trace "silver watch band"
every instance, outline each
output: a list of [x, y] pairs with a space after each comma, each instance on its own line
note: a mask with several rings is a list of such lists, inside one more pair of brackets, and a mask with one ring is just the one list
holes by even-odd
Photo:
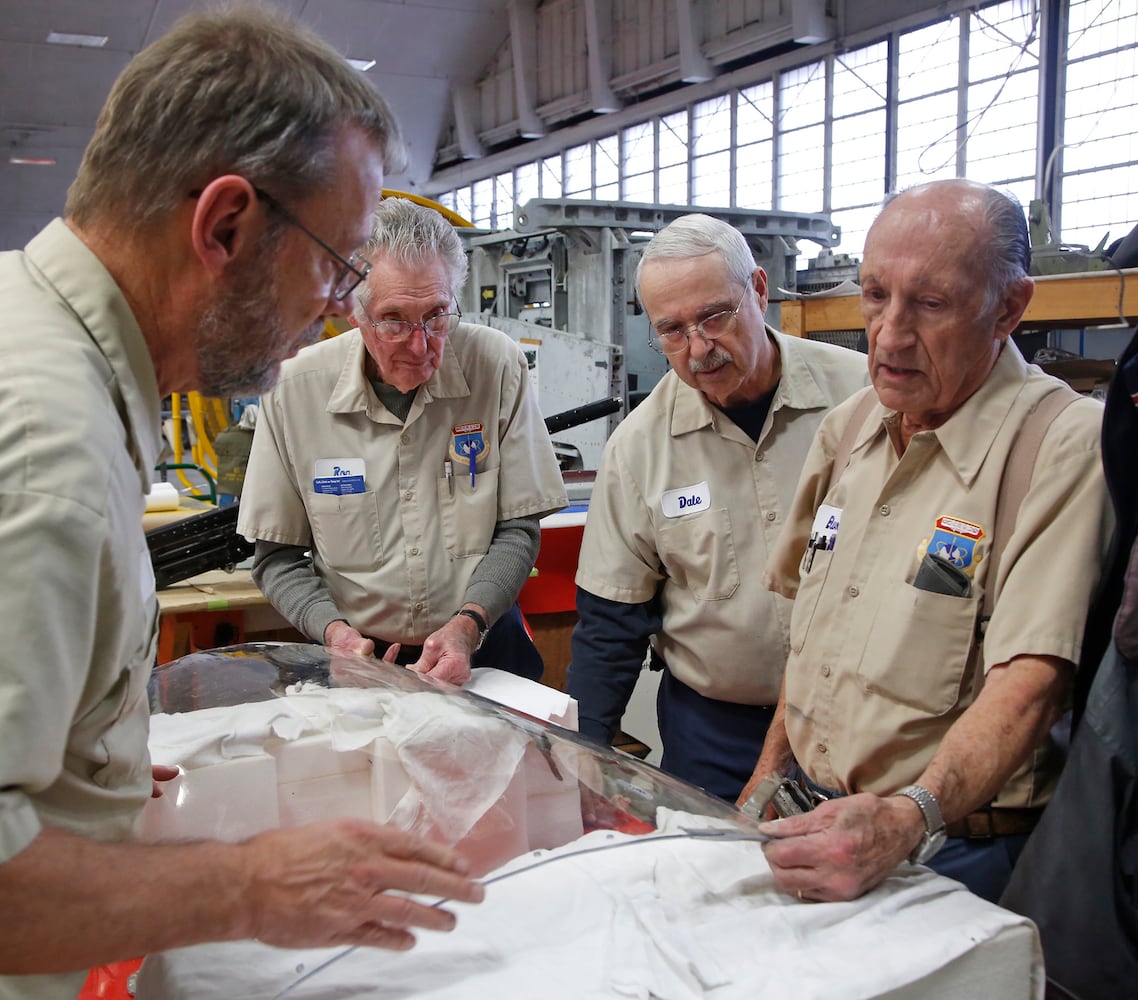
[[935, 797], [928, 789], [918, 785], [908, 785], [897, 790], [894, 794], [906, 796], [914, 801], [920, 809], [925, 821], [927, 834], [931, 835], [943, 830], [945, 825], [939, 805]]

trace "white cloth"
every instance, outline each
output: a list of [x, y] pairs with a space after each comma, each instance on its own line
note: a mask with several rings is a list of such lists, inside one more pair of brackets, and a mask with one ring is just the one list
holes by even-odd
[[[147, 958], [138, 981], [138, 999], [226, 996], [231, 999], [275, 997], [287, 989], [289, 1000], [360, 997], [465, 1000], [482, 997], [555, 1000], [737, 998], [828, 998], [998, 996], [1005, 1000], [1043, 997], [1043, 976], [1037, 936], [1029, 921], [976, 898], [958, 884], [924, 869], [905, 865], [870, 894], [850, 903], [810, 904], [777, 893], [759, 844], [686, 839], [659, 841], [597, 831], [552, 852], [533, 852], [508, 863], [488, 878], [487, 900], [479, 906], [447, 904], [459, 914], [458, 928], [450, 934], [421, 932], [415, 951], [400, 954], [367, 949], [282, 950], [249, 941], [197, 946]], [[706, 819], [661, 811], [661, 832], [703, 826]], [[301, 984], [298, 979], [330, 959], [337, 960]], [[623, 844], [612, 849], [582, 854], [588, 848]], [[537, 865], [550, 856], [564, 859]]]

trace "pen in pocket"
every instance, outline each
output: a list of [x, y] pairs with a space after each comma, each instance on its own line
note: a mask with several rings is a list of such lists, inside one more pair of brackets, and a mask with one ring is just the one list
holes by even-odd
[[452, 461], [448, 460], [444, 462], [444, 472], [449, 496], [454, 497], [454, 485], [453, 466]]

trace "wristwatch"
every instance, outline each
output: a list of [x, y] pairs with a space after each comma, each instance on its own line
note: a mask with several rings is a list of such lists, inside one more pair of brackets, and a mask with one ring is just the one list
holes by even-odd
[[475, 648], [475, 652], [480, 649], [489, 631], [489, 626], [485, 618], [478, 612], [472, 609], [463, 608], [456, 612], [452, 617], [463, 616], [468, 618], [475, 622], [478, 628], [478, 642]]
[[939, 805], [931, 792], [919, 785], [908, 785], [897, 790], [894, 794], [909, 797], [919, 806], [925, 821], [926, 831], [921, 840], [907, 859], [916, 864], [925, 864], [932, 859], [943, 846], [946, 838], [946, 828]]

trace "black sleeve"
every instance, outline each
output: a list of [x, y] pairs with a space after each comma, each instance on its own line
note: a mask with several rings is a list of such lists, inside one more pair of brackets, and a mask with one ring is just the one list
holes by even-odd
[[648, 639], [661, 628], [661, 616], [657, 599], [641, 603], [622, 603], [598, 597], [578, 587], [576, 605], [579, 620], [571, 638], [571, 660], [567, 675], [567, 692], [577, 700], [581, 734], [591, 739], [608, 743], [616, 732], [635, 686], [648, 648]]

